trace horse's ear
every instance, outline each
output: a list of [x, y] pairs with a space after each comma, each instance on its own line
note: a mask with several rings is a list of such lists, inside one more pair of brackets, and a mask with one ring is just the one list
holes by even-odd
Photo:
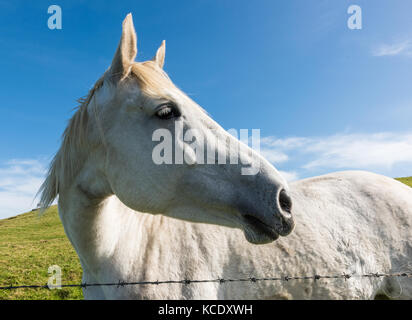
[[154, 62], [161, 68], [163, 68], [165, 59], [165, 53], [166, 49], [165, 40], [163, 40], [161, 45], [158, 49], [156, 53], [156, 55], [153, 59]]
[[137, 54], [137, 39], [134, 27], [131, 13], [129, 13], [124, 20], [122, 26], [122, 34], [119, 45], [116, 52], [111, 65], [111, 72], [114, 79], [120, 79], [128, 73], [132, 64], [133, 64]]

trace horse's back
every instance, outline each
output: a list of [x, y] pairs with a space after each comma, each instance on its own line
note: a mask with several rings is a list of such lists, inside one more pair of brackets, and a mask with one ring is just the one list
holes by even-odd
[[404, 184], [394, 179], [385, 176], [363, 171], [343, 171], [293, 182], [290, 186], [295, 197], [309, 201], [332, 206], [337, 205], [343, 208], [346, 208], [362, 215], [366, 215], [371, 218], [373, 217], [380, 219], [384, 222], [388, 219], [401, 219], [398, 222], [411, 227], [412, 223], [412, 189]]
[[[282, 241], [294, 247], [301, 241], [307, 254], [303, 259], [307, 263], [311, 263], [321, 272], [341, 272], [361, 274], [376, 272], [390, 272], [409, 271], [412, 266], [409, 262], [412, 257], [412, 188], [409, 187], [394, 179], [372, 173], [360, 171], [344, 171], [306, 179], [294, 182], [290, 184], [291, 193], [294, 201], [294, 210], [296, 222], [296, 227], [293, 233]], [[363, 286], [366, 280], [364, 278], [357, 288], [367, 288], [367, 290], [376, 292], [383, 283], [376, 286], [377, 280], [373, 282], [371, 287]], [[412, 295], [412, 284], [410, 280], [405, 280], [403, 286], [406, 292], [410, 286], [408, 295]], [[366, 290], [364, 296], [368, 296]]]

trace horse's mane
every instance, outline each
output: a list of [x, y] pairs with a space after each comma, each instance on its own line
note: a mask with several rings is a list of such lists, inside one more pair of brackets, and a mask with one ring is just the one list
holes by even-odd
[[[104, 74], [95, 84], [85, 97], [78, 99], [79, 104], [76, 111], [70, 120], [62, 136], [62, 142], [58, 151], [51, 162], [46, 178], [38, 192], [40, 195], [40, 206], [43, 210], [51, 205], [58, 195], [62, 188], [62, 181], [66, 186], [71, 185], [72, 181], [80, 170], [84, 162], [84, 156], [80, 154], [79, 150], [87, 150], [87, 129], [89, 121], [89, 115], [87, 111], [87, 107], [94, 95], [104, 84]], [[153, 97], [163, 97], [167, 96], [166, 89], [177, 89], [165, 72], [153, 61], [148, 61], [140, 63], [135, 63], [131, 66], [130, 75], [137, 80], [140, 89], [145, 95]]]
[[86, 138], [86, 130], [88, 122], [88, 116], [87, 107], [95, 92], [97, 90], [103, 85], [103, 76], [96, 83], [86, 96], [77, 100], [79, 104], [75, 109], [77, 109], [72, 117], [63, 133], [61, 146], [51, 162], [46, 178], [39, 190], [37, 194], [41, 194], [40, 201], [40, 207], [44, 209], [50, 206], [57, 196], [59, 194], [61, 181], [69, 181], [79, 169], [80, 163], [77, 152], [73, 151], [78, 150], [85, 144]]

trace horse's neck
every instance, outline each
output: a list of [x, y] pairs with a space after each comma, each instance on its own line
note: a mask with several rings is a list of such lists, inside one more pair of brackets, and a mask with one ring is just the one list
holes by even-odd
[[90, 200], [79, 192], [73, 192], [63, 201], [59, 200], [59, 212], [67, 235], [78, 253], [84, 270], [95, 274], [102, 269], [120, 273], [128, 273], [128, 270], [117, 270], [118, 266], [125, 268], [139, 260], [144, 253], [153, 232], [159, 229], [164, 222], [161, 217], [136, 212], [123, 205], [116, 196], [111, 196], [101, 201]]

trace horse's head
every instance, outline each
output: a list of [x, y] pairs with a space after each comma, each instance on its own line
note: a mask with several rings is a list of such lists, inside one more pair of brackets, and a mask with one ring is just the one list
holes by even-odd
[[[105, 183], [88, 183], [83, 189], [97, 188], [87, 193], [91, 194], [98, 193], [99, 188], [108, 190], [109, 194], [114, 194], [127, 206], [137, 211], [163, 215], [195, 222], [210, 223], [243, 229], [247, 240], [253, 243], [266, 243], [277, 239], [279, 235], [286, 236], [292, 231], [294, 225], [291, 210], [292, 205], [287, 184], [275, 168], [250, 148], [229, 134], [208, 116], [206, 112], [175, 86], [163, 70], [165, 47], [163, 42], [152, 61], [136, 63], [137, 42], [131, 15], [124, 20], [121, 39], [111, 65], [94, 89], [86, 105], [89, 124], [88, 139], [90, 143], [88, 160], [83, 162], [99, 169], [97, 175], [104, 177]], [[250, 165], [249, 175], [241, 163], [252, 158], [259, 163], [256, 173]], [[196, 151], [203, 147], [208, 156], [203, 165]], [[233, 145], [239, 159], [237, 165], [227, 159], [233, 154]], [[194, 139], [197, 145], [194, 149]]]

